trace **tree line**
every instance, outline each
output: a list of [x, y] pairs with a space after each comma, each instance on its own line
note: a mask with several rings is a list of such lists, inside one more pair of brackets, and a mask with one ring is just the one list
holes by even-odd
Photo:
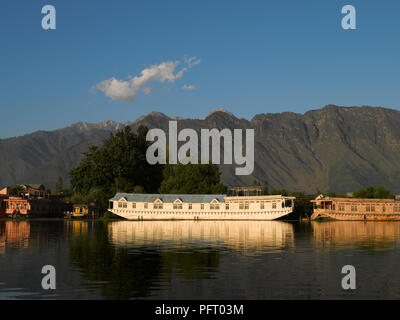
[[73, 198], [84, 201], [93, 200], [104, 210], [107, 206], [108, 199], [118, 192], [135, 193], [171, 193], [202, 194], [225, 193], [227, 187], [220, 182], [219, 166], [211, 164], [182, 164], [150, 165], [146, 159], [146, 151], [150, 143], [145, 139], [149, 128], [141, 126], [137, 129], [137, 133], [133, 132], [129, 125], [111, 135], [104, 143], [102, 147], [90, 147], [77, 167], [73, 168], [70, 172], [71, 187], [73, 192]]
[[[149, 128], [142, 126], [138, 127], [137, 132], [133, 132], [129, 125], [115, 133], [111, 133], [109, 138], [105, 141], [102, 147], [91, 146], [78, 165], [69, 172], [71, 185], [69, 189], [64, 188], [61, 176], [56, 183], [56, 194], [66, 196], [72, 203], [96, 203], [101, 210], [105, 211], [108, 205], [108, 200], [118, 192], [135, 193], [194, 194], [223, 194], [227, 192], [227, 187], [222, 183], [220, 178], [221, 174], [217, 165], [209, 164], [160, 164], [150, 165], [146, 159], [146, 152], [150, 143], [145, 139]], [[268, 182], [264, 180], [262, 189], [260, 181], [255, 180], [253, 185], [261, 187], [263, 195], [280, 195], [296, 197], [294, 217], [310, 216], [312, 212], [312, 205], [310, 201], [320, 194], [333, 197], [348, 197], [348, 195], [331, 192], [324, 193], [318, 190], [314, 196], [300, 191], [289, 191], [285, 189], [275, 189], [269, 190]], [[357, 198], [395, 198], [391, 191], [382, 186], [358, 189], [351, 196]], [[17, 194], [21, 191], [21, 187], [17, 185], [10, 189], [10, 194]]]

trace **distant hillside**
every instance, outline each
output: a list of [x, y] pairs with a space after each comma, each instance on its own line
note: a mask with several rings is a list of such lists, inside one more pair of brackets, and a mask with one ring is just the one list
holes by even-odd
[[18, 183], [34, 183], [34, 181], [39, 181], [49, 188], [54, 189], [58, 177], [61, 176], [68, 182], [68, 171], [78, 163], [82, 157], [82, 152], [87, 151], [90, 145], [102, 145], [103, 141], [113, 132], [123, 125], [110, 121], [106, 121], [98, 124], [77, 123], [71, 126], [61, 129], [53, 131], [40, 131], [18, 137], [6, 139], [0, 139], [0, 186], [12, 185]]
[[[254, 179], [261, 181], [267, 180], [271, 188], [285, 188], [291, 190], [303, 190], [313, 194], [317, 188], [323, 191], [345, 192], [372, 185], [383, 185], [400, 194], [400, 111], [376, 107], [339, 107], [330, 105], [321, 109], [308, 111], [304, 115], [286, 112], [277, 114], [258, 114], [250, 121], [237, 118], [230, 113], [222, 110], [216, 110], [203, 119], [193, 119], [173, 118], [157, 112], [153, 112], [129, 124], [136, 129], [141, 123], [151, 128], [162, 128], [167, 131], [169, 119], [178, 119], [178, 129], [191, 128], [198, 130], [202, 128], [254, 128], [256, 133], [255, 158], [256, 163], [253, 177], [234, 176], [234, 166], [221, 166], [223, 180], [227, 185], [252, 184]], [[113, 132], [126, 125], [111, 121], [106, 121], [98, 124], [78, 123], [66, 128], [47, 132], [41, 131], [20, 137], [0, 140], [0, 186], [22, 183], [42, 183], [54, 190], [57, 177], [62, 176], [67, 182], [69, 170], [80, 162], [82, 152], [86, 151], [89, 145], [100, 145]]]

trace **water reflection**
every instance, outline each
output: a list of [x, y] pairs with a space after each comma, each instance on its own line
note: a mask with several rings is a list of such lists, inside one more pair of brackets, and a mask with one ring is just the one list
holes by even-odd
[[66, 234], [71, 234], [77, 236], [75, 235], [87, 234], [89, 229], [89, 223], [92, 227], [93, 225], [93, 221], [89, 222], [90, 221], [72, 220], [67, 220], [65, 223]]
[[131, 297], [146, 297], [150, 295], [151, 288], [161, 273], [162, 259], [160, 255], [155, 249], [149, 248], [144, 248], [135, 252], [130, 252], [126, 249], [116, 247], [111, 245], [109, 241], [107, 224], [99, 222], [94, 223], [83, 221], [70, 221], [66, 223], [68, 232], [71, 263], [77, 267], [83, 278], [90, 282], [82, 284], [88, 288], [95, 288], [100, 289], [102, 296], [112, 299], [125, 299]]
[[243, 253], [247, 255], [262, 250], [267, 251], [280, 250], [294, 245], [294, 234], [292, 224], [282, 222], [260, 221], [239, 222], [231, 221], [222, 222], [206, 221], [197, 222], [191, 221], [119, 221], [106, 224], [81, 221], [68, 221], [66, 226], [69, 242], [71, 264], [76, 266], [83, 277], [89, 282], [84, 285], [99, 288], [102, 296], [113, 299], [136, 298], [150, 297], [158, 290], [169, 290], [178, 279], [191, 282], [201, 279], [213, 279], [219, 270], [223, 251], [227, 249]]
[[19, 222], [13, 221], [0, 221], [0, 254], [5, 254], [6, 246], [10, 246], [27, 248], [29, 244], [30, 230], [30, 226], [29, 222], [23, 221]]
[[109, 231], [111, 242], [116, 245], [122, 247], [133, 247], [139, 245], [147, 245], [151, 244], [159, 246], [178, 247], [190, 248], [192, 246], [196, 246], [227, 247], [246, 255], [250, 255], [269, 252], [278, 252], [294, 245], [294, 232], [293, 225], [289, 223], [277, 221], [139, 221], [117, 221], [109, 224]]
[[331, 221], [327, 222], [311, 222], [312, 231], [313, 237], [315, 241], [315, 245], [320, 248], [328, 247], [331, 248], [358, 248], [374, 250], [374, 251], [379, 250], [389, 249], [399, 245], [400, 243], [400, 222], [389, 221], [387, 222], [382, 221], [382, 222], [344, 221]]
[[[107, 223], [102, 221], [56, 220], [6, 221], [2, 219], [0, 226], [0, 299], [11, 298], [25, 299], [29, 298], [86, 299], [98, 298], [119, 299], [149, 298], [170, 299], [275, 299], [288, 298], [293, 299], [350, 298], [400, 298], [400, 276], [398, 272], [398, 264], [400, 237], [400, 222], [329, 222], [291, 223], [275, 221], [116, 221]], [[57, 296], [50, 296], [41, 289], [41, 268], [45, 262], [57, 268]], [[356, 265], [359, 289], [351, 293], [345, 292], [340, 287], [342, 276], [340, 267], [346, 264]]]

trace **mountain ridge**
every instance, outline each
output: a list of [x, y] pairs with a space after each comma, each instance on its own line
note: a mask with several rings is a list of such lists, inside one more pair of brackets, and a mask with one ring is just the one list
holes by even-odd
[[198, 131], [202, 128], [255, 129], [255, 169], [252, 176], [235, 176], [233, 166], [221, 165], [223, 182], [229, 185], [242, 184], [252, 184], [254, 180], [268, 181], [271, 188], [284, 188], [292, 190], [301, 190], [314, 194], [317, 189], [324, 191], [347, 192], [371, 185], [383, 185], [395, 192], [400, 192], [400, 111], [388, 108], [367, 106], [349, 107], [327, 105], [323, 108], [310, 110], [302, 114], [290, 112], [256, 114], [249, 120], [237, 117], [228, 111], [219, 109], [213, 110], [202, 119], [194, 119], [169, 116], [159, 112], [152, 112], [142, 116], [131, 122], [120, 123], [112, 120], [106, 120], [95, 124], [80, 122], [52, 131], [37, 131], [23, 136], [0, 139], [0, 186], [22, 183], [40, 182], [53, 189], [59, 175], [68, 183], [68, 171], [78, 164], [84, 151], [91, 145], [100, 146], [110, 133], [129, 125], [136, 129], [140, 125], [168, 130], [168, 120], [178, 120], [178, 130], [185, 128], [192, 128]]

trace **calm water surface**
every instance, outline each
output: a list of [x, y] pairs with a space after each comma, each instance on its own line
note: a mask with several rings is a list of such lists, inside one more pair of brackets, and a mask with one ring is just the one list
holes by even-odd
[[[154, 221], [115, 221], [106, 223], [102, 221], [66, 221], [60, 220], [4, 221], [0, 222], [0, 299], [133, 299], [137, 298], [156, 299], [348, 299], [400, 299], [400, 222], [314, 222], [308, 223], [273, 221]], [[341, 268], [348, 264], [355, 266], [357, 273], [357, 290], [345, 291], [341, 289]], [[41, 270], [44, 265], [53, 265], [57, 272], [57, 289], [52, 291], [43, 290], [41, 286], [42, 277]]]

